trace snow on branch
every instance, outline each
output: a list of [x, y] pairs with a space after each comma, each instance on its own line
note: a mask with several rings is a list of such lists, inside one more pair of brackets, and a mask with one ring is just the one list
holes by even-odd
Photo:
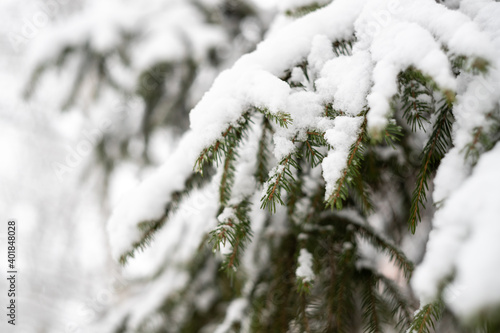
[[[427, 144], [422, 151], [423, 163], [418, 177], [410, 214], [410, 227], [413, 232], [420, 219], [420, 208], [424, 206], [431, 173], [437, 169], [437, 191], [444, 205], [436, 216], [436, 229], [429, 245], [429, 253], [414, 281], [417, 290], [426, 301], [436, 298], [441, 284], [456, 269], [458, 281], [464, 281], [487, 299], [500, 303], [500, 297], [493, 293], [485, 296], [486, 290], [474, 283], [466, 268], [472, 265], [485, 272], [492, 256], [474, 262], [471, 252], [478, 257], [484, 239], [491, 240], [485, 230], [497, 230], [487, 221], [497, 221], [500, 214], [497, 209], [498, 194], [494, 187], [498, 177], [491, 172], [498, 154], [496, 127], [498, 123], [499, 81], [497, 48], [500, 44], [498, 30], [485, 13], [475, 7], [465, 13], [450, 10], [434, 1], [336, 0], [329, 5], [313, 11], [273, 32], [251, 53], [240, 58], [232, 68], [223, 72], [190, 114], [191, 128], [168, 162], [118, 206], [110, 220], [109, 229], [114, 256], [122, 259], [144, 244], [168, 217], [168, 210], [176, 205], [189, 190], [192, 177], [213, 161], [225, 161], [221, 184], [241, 192], [233, 182], [232, 173], [237, 162], [232, 155], [241, 144], [242, 134], [255, 119], [263, 124], [258, 150], [254, 152], [258, 167], [252, 169], [252, 175], [257, 173], [265, 188], [249, 187], [250, 191], [263, 191], [262, 208], [268, 207], [275, 213], [277, 203], [286, 204], [286, 196], [295, 184], [295, 175], [301, 171], [303, 147], [311, 167], [321, 167], [327, 204], [340, 208], [349, 195], [350, 186], [362, 187], [360, 171], [365, 145], [385, 139], [393, 143], [402, 132], [393, 116], [398, 101], [402, 102], [404, 114], [411, 130], [418, 131], [428, 122], [433, 125], [433, 133], [427, 133]], [[251, 233], [244, 213], [241, 229], [231, 229], [230, 239], [237, 259], [239, 241]], [[397, 263], [401, 253], [361, 228], [368, 238], [384, 248]], [[482, 300], [470, 296], [473, 301], [454, 307], [458, 312], [481, 311]], [[481, 205], [482, 200], [470, 200], [470, 193], [488, 189], [488, 210]], [[227, 208], [233, 194], [227, 187], [220, 190], [220, 208]], [[215, 237], [223, 241], [232, 219], [223, 219]], [[459, 185], [444, 181], [446, 169], [460, 175]], [[456, 165], [476, 151], [476, 157], [462, 173]], [[268, 157], [264, 145], [273, 137], [274, 159]], [[408, 278], [413, 268], [401, 261], [400, 267]], [[463, 262], [453, 259], [456, 250], [464, 253]], [[485, 275], [484, 287], [499, 274]], [[491, 3], [490, 11], [500, 13], [499, 5]], [[486, 92], [478, 97], [477, 92], [482, 83]], [[483, 224], [476, 224], [477, 218], [470, 214], [479, 214]], [[456, 146], [451, 156], [446, 156], [451, 146]], [[472, 176], [467, 182], [468, 172], [475, 166]], [[463, 207], [470, 207], [469, 214], [463, 214]], [[442, 158], [444, 171], [438, 167]], [[269, 171], [265, 182], [265, 168]], [[443, 244], [451, 245], [443, 250]]]

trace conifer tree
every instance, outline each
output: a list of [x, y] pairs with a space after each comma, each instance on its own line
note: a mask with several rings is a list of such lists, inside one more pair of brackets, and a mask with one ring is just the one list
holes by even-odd
[[[392, 1], [337, 0], [284, 2], [271, 30], [255, 50], [241, 57], [230, 69], [223, 71], [197, 105], [190, 112], [190, 126], [165, 164], [130, 193], [113, 212], [108, 227], [114, 258], [124, 264], [151, 244], [156, 252], [156, 271], [147, 282], [139, 281], [129, 287], [97, 325], [118, 332], [430, 332], [448, 326], [465, 332], [498, 331], [499, 272], [486, 272], [500, 252], [488, 230], [498, 230], [499, 176], [495, 169], [500, 161], [498, 59], [500, 31], [493, 18], [500, 12], [499, 3], [464, 0], [458, 5], [431, 1]], [[424, 259], [415, 272], [402, 243], [415, 236], [425, 218], [435, 223]], [[455, 301], [448, 294], [460, 283], [466, 284]], [[481, 260], [472, 260], [478, 252], [483, 256]]]

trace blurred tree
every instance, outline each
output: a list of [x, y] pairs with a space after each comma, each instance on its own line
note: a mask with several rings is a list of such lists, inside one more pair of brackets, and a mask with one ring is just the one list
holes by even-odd
[[[253, 3], [236, 0], [206, 1], [154, 1], [144, 3], [137, 1], [112, 1], [104, 3], [97, 1], [89, 1], [82, 11], [68, 18], [58, 20], [38, 39], [31, 51], [30, 67], [32, 73], [25, 90], [25, 96], [30, 99], [47, 71], [54, 69], [70, 71], [75, 74], [65, 78], [65, 88], [61, 92], [61, 105], [63, 110], [74, 109], [84, 110], [88, 115], [92, 134], [95, 128], [101, 129], [96, 144], [99, 162], [109, 174], [115, 162], [135, 158], [147, 164], [151, 162], [148, 151], [151, 135], [168, 127], [178, 135], [188, 128], [188, 114], [216, 75], [236, 58], [253, 48], [264, 32], [266, 23]], [[102, 130], [100, 122], [103, 118], [113, 123], [113, 128]]]

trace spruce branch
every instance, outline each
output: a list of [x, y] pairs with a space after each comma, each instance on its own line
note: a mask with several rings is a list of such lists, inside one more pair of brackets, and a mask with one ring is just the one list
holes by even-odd
[[413, 132], [418, 128], [425, 131], [424, 123], [429, 123], [428, 119], [433, 109], [432, 96], [432, 90], [428, 86], [434, 86], [432, 79], [425, 76], [418, 70], [412, 67], [398, 74], [399, 90], [399, 94], [403, 107], [403, 116], [410, 126]]
[[474, 128], [473, 133], [473, 140], [464, 148], [466, 149], [465, 153], [465, 157], [466, 159], [470, 159], [473, 165], [475, 165], [479, 159], [480, 153], [479, 143], [480, 139], [483, 135], [483, 127], [482, 126]]
[[375, 232], [372, 228], [367, 225], [362, 225], [355, 222], [350, 221], [350, 225], [352, 225], [356, 231], [357, 234], [371, 243], [376, 248], [384, 252], [389, 256], [390, 260], [394, 262], [398, 268], [400, 268], [404, 276], [408, 281], [411, 277], [412, 273], [414, 269], [414, 264], [395, 246], [391, 244]]
[[300, 159], [300, 153], [296, 150], [284, 157], [278, 164], [271, 173], [271, 175], [265, 184], [265, 192], [261, 199], [261, 209], [267, 209], [272, 213], [276, 213], [276, 205], [277, 201], [281, 205], [285, 205], [285, 204], [282, 198], [282, 191], [291, 192], [295, 180], [291, 168], [299, 169], [299, 165], [297, 161]]
[[234, 166], [235, 161], [238, 156], [236, 150], [237, 146], [241, 141], [244, 136], [250, 121], [249, 118], [245, 118], [245, 121], [242, 125], [241, 130], [235, 131], [234, 135], [229, 135], [230, 128], [223, 136], [228, 139], [226, 139], [225, 145], [223, 145], [221, 149], [219, 141], [216, 144], [218, 149], [222, 150], [225, 154], [225, 158], [223, 166], [221, 180], [219, 188], [219, 199], [221, 206], [225, 206], [230, 199], [231, 194], [231, 190], [234, 180], [235, 167]]
[[355, 201], [365, 215], [368, 215], [374, 208], [374, 206], [370, 196], [368, 193], [369, 190], [368, 187], [364, 181], [361, 173], [358, 173], [353, 181], [352, 191]]
[[406, 279], [409, 280], [413, 271], [414, 267], [413, 263], [406, 257], [404, 253], [381, 236], [367, 224], [361, 224], [362, 219], [360, 217], [360, 221], [355, 221], [344, 214], [341, 215], [337, 213], [327, 212], [322, 213], [322, 222], [333, 225], [340, 223], [344, 224], [347, 227], [352, 228], [355, 234], [370, 242], [374, 247], [382, 252], [386, 253], [389, 257], [402, 272]]
[[267, 180], [269, 159], [269, 149], [270, 139], [272, 136], [272, 127], [267, 117], [263, 117], [262, 122], [262, 131], [260, 139], [259, 138], [258, 149], [256, 159], [257, 159], [257, 163], [255, 175], [256, 179], [262, 184]]
[[342, 56], [348, 56], [352, 55], [352, 47], [356, 40], [354, 35], [351, 40], [339, 40], [332, 43], [332, 46], [334, 53], [337, 57]]
[[268, 120], [277, 124], [281, 127], [286, 128], [293, 122], [293, 120], [290, 114], [282, 111], [279, 111], [275, 113], [270, 112], [267, 108], [255, 108], [255, 109], [263, 114]]
[[420, 308], [416, 314], [407, 332], [408, 333], [431, 333], [431, 329], [435, 330], [435, 324], [440, 318], [444, 309], [444, 304], [440, 301], [436, 301], [436, 302], [428, 304]]
[[413, 192], [408, 224], [411, 232], [415, 233], [417, 223], [421, 220], [420, 211], [421, 205], [424, 209], [427, 199], [426, 192], [428, 189], [428, 182], [430, 175], [437, 167], [440, 161], [447, 151], [451, 143], [451, 130], [454, 119], [452, 113], [452, 104], [444, 99], [439, 103], [441, 103], [433, 129], [428, 141], [422, 152], [422, 164], [417, 177], [417, 185]]
[[121, 255], [119, 259], [120, 264], [124, 265], [129, 257], [134, 257], [135, 252], [137, 249], [144, 250], [151, 242], [155, 233], [162, 228], [171, 215], [175, 213], [184, 199], [190, 194], [193, 189], [202, 187], [204, 185], [210, 180], [213, 174], [213, 170], [205, 167], [208, 177], [204, 177], [197, 173], [192, 173], [185, 183], [184, 189], [183, 190], [172, 193], [170, 201], [166, 203], [163, 215], [159, 218], [155, 220], [145, 221], [138, 223], [138, 227], [142, 233], [142, 236], [140, 240], [132, 244], [131, 250]]
[[231, 245], [231, 251], [225, 255], [225, 259], [221, 267], [221, 269], [229, 273], [235, 272], [239, 264], [239, 260], [247, 244], [252, 236], [252, 233], [248, 213], [250, 209], [250, 204], [248, 200], [244, 200], [236, 205], [225, 208], [224, 213], [228, 208], [230, 212], [223, 220], [219, 222], [216, 228], [210, 232], [210, 241], [213, 245], [213, 252], [218, 251], [228, 243]]
[[225, 206], [229, 200], [231, 195], [231, 187], [233, 183], [234, 179], [234, 171], [235, 173], [234, 162], [237, 154], [231, 146], [226, 154], [225, 161], [223, 167], [222, 175], [220, 184], [219, 189], [219, 201], [222, 206]]
[[471, 142], [464, 147], [465, 153], [465, 158], [469, 160], [473, 166], [475, 165], [479, 159], [480, 155], [485, 152], [491, 150], [500, 139], [500, 111], [497, 106], [495, 110], [491, 112], [489, 112], [486, 116], [487, 123], [483, 126], [478, 126], [473, 129], [473, 138]]
[[[301, 223], [297, 218], [296, 214], [297, 208], [297, 203], [306, 195], [303, 189], [304, 181], [304, 173], [302, 168], [296, 168], [296, 175], [294, 176], [295, 180], [290, 184], [290, 191], [287, 191], [286, 205], [287, 211], [287, 215], [289, 216], [290, 220], [297, 224]], [[297, 163], [301, 163], [298, 160]], [[299, 147], [299, 151], [301, 150]]]
[[345, 115], [343, 111], [334, 109], [332, 104], [330, 103], [328, 104], [326, 104], [324, 108], [324, 116], [327, 118], [335, 119], [338, 115], [339, 116]]
[[395, 149], [395, 143], [400, 141], [400, 140], [403, 135], [402, 131], [402, 127], [397, 125], [394, 120], [389, 122], [385, 130], [385, 132], [384, 139], [386, 144], [394, 149]]
[[412, 312], [410, 309], [408, 299], [401, 292], [396, 284], [392, 280], [381, 274], [372, 273], [377, 275], [377, 278], [384, 287], [382, 295], [384, 295], [388, 300], [388, 304], [393, 318], [398, 318], [397, 326], [402, 330], [406, 329], [410, 325], [412, 317]]
[[301, 311], [302, 322], [304, 329], [304, 330], [306, 333], [310, 333], [311, 331], [308, 318], [306, 311], [307, 302], [306, 297], [307, 296], [303, 293], [300, 298], [301, 308], [300, 307]]
[[352, 184], [354, 179], [359, 179], [360, 170], [364, 155], [364, 150], [365, 148], [363, 143], [366, 141], [366, 125], [367, 121], [365, 116], [361, 126], [361, 130], [355, 143], [351, 146], [347, 161], [347, 164], [340, 179], [337, 181], [335, 189], [326, 201], [328, 207], [334, 208], [335, 206], [338, 210], [342, 209], [342, 202], [348, 198], [348, 186]]
[[324, 132], [314, 131], [306, 131], [307, 136], [305, 141], [304, 150], [304, 155], [306, 159], [311, 165], [313, 168], [320, 164], [323, 160], [325, 156], [321, 152], [318, 148], [323, 147], [327, 147], [329, 146], [324, 136]]
[[352, 277], [354, 270], [354, 263], [357, 258], [355, 254], [354, 248], [346, 248], [340, 255], [336, 265], [338, 271], [333, 275], [334, 303], [333, 307], [335, 315], [335, 322], [336, 332], [343, 333], [352, 332], [352, 315], [355, 311], [354, 298], [352, 282]]
[[463, 55], [451, 55], [450, 57], [451, 61], [452, 69], [455, 75], [459, 75], [462, 71], [470, 73], [474, 75], [484, 74], [488, 71], [491, 66], [489, 61], [481, 57], [471, 57]]
[[381, 325], [382, 321], [382, 318], [380, 318], [379, 309], [381, 306], [382, 301], [379, 296], [377, 291], [378, 285], [378, 280], [375, 275], [374, 275], [369, 272], [363, 280], [361, 299], [362, 315], [364, 323], [364, 332], [371, 333], [382, 333]]
[[285, 15], [296, 18], [304, 16], [325, 6], [325, 3], [321, 4], [317, 2], [313, 2], [313, 3], [303, 6], [291, 9], [289, 9], [285, 11]]
[[236, 125], [229, 125], [225, 131], [221, 134], [221, 138], [219, 139], [213, 144], [207, 148], [203, 149], [196, 161], [194, 167], [195, 172], [203, 173], [203, 167], [207, 164], [213, 164], [215, 161], [218, 165], [228, 153], [229, 151], [233, 149], [239, 144], [246, 133], [252, 120], [250, 118], [250, 112], [245, 112]]
[[301, 295], [307, 295], [311, 293], [312, 284], [310, 281], [306, 281], [302, 278], [300, 276], [297, 280], [296, 284], [297, 286], [297, 292]]

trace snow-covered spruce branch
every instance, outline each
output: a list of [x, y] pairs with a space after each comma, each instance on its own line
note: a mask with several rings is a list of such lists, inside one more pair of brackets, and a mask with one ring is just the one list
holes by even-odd
[[282, 191], [291, 192], [291, 186], [295, 180], [292, 172], [293, 168], [298, 169], [297, 159], [299, 158], [298, 152], [295, 151], [285, 156], [271, 172], [271, 176], [264, 185], [265, 193], [264, 191], [261, 200], [261, 208], [266, 209], [272, 212], [276, 212], [276, 204], [285, 205], [285, 204], [282, 198]]
[[399, 74], [399, 95], [403, 104], [403, 115], [413, 131], [420, 129], [425, 130], [424, 124], [428, 123], [428, 119], [432, 112], [433, 103], [432, 89], [427, 86], [429, 84], [429, 80], [424, 77], [421, 72], [415, 70], [411, 68]]
[[[350, 40], [355, 28], [362, 29], [363, 15], [358, 19], [365, 6], [364, 1], [348, 1], [338, 0], [327, 6], [297, 20], [282, 30], [277, 32], [261, 43], [256, 51], [241, 58], [232, 69], [221, 74], [209, 91], [191, 113], [191, 125], [195, 138], [193, 148], [206, 145], [213, 147], [212, 143], [220, 138], [232, 123], [236, 125], [239, 118], [251, 105], [267, 108], [270, 114], [278, 114], [284, 110], [293, 115], [287, 108], [287, 96], [299, 98], [300, 94], [290, 94], [290, 87], [273, 75], [279, 75], [307, 56], [310, 44], [316, 35], [324, 34], [332, 41]], [[371, 107], [367, 115], [368, 133], [372, 132], [383, 123], [385, 128], [387, 122], [382, 120], [389, 109], [381, 109], [382, 104], [388, 105], [388, 100], [393, 94], [397, 93], [397, 89], [382, 92], [382, 86], [396, 86], [385, 81], [379, 81], [378, 72], [390, 62], [403, 71], [410, 64], [435, 79], [436, 83], [443, 87], [453, 86], [453, 78], [448, 70], [446, 57], [439, 48], [439, 44], [435, 41], [425, 44], [426, 47], [417, 46], [419, 56], [406, 59], [393, 59], [377, 46], [381, 36], [371, 39], [359, 40], [358, 43], [371, 42], [372, 60], [366, 58], [366, 53], [358, 48], [357, 54], [352, 57], [355, 61], [348, 64], [352, 66], [364, 61], [363, 68], [375, 61], [372, 91], [368, 93], [367, 102]], [[395, 29], [406, 31], [414, 31], [427, 41], [431, 36], [421, 28], [410, 24], [395, 22]], [[470, 54], [471, 49], [459, 43], [450, 43], [450, 52]], [[423, 61], [427, 52], [434, 52], [441, 55], [435, 66], [431, 66], [428, 62]], [[330, 61], [332, 74], [342, 79], [335, 71], [338, 67], [332, 64], [348, 61], [349, 57], [338, 57]], [[355, 75], [347, 82], [369, 82], [364, 72], [354, 71]], [[418, 41], [414, 44], [395, 44], [396, 49], [410, 51], [415, 49], [414, 45], [418, 45]], [[351, 95], [351, 91], [340, 90], [334, 96], [334, 103], [339, 103], [347, 92]], [[332, 188], [338, 179], [327, 177], [329, 168], [325, 168], [324, 173], [327, 179], [327, 187]], [[364, 83], [355, 95], [363, 99], [367, 92]], [[325, 89], [330, 79], [328, 71], [323, 70], [323, 85]], [[327, 91], [318, 84], [318, 94], [327, 99]], [[428, 18], [424, 15], [410, 18], [429, 23]], [[460, 19], [453, 21], [454, 26], [459, 27], [464, 18], [457, 13]], [[322, 162], [323, 167], [327, 166], [326, 161], [335, 159], [328, 156]], [[392, 25], [386, 29], [388, 34], [393, 34]], [[450, 36], [445, 34], [442, 37], [437, 29], [445, 43]], [[477, 32], [472, 29], [478, 36], [477, 40], [485, 39]], [[242, 87], [254, 86], [258, 82], [259, 89]], [[299, 40], [294, 39], [297, 34], [304, 36]], [[347, 103], [350, 109], [357, 104]], [[386, 102], [382, 103], [381, 96], [385, 96]], [[275, 45], [287, 45], [277, 49]], [[348, 111], [354, 115], [359, 111]], [[393, 71], [395, 80], [398, 73]], [[426, 2], [426, 6], [435, 6]], [[309, 98], [313, 95], [303, 94]], [[317, 123], [311, 127], [318, 127]], [[455, 51], [451, 46], [457, 47]]]
[[260, 108], [255, 108], [264, 115], [269, 121], [274, 122], [280, 126], [286, 128], [291, 124], [293, 120], [291, 116], [287, 113], [282, 111], [279, 111], [275, 113], [270, 112], [267, 108], [262, 109]]
[[[195, 163], [194, 170], [199, 173], [203, 174], [203, 169], [206, 164], [213, 164], [214, 162], [218, 164], [225, 159], [223, 170], [224, 168], [224, 174], [221, 181], [224, 183], [227, 179], [230, 168], [231, 161], [234, 159], [235, 149], [243, 137], [245, 132], [248, 128], [250, 120], [250, 113], [245, 113], [238, 122], [238, 125], [230, 125], [222, 134], [220, 139], [216, 140], [215, 144], [211, 145], [207, 148], [203, 149]], [[221, 194], [221, 202], [223, 201]]]
[[[371, 154], [384, 163], [394, 154], [412, 168], [405, 150], [416, 150], [411, 144], [397, 141], [403, 135], [414, 140], [418, 136], [405, 128], [418, 132], [426, 126], [426, 120], [433, 124], [432, 133], [424, 133], [427, 141], [422, 154], [422, 167], [409, 170], [418, 176], [412, 203], [402, 201], [401, 207], [410, 214], [410, 228], [413, 233], [427, 197], [428, 183], [439, 164], [462, 166], [464, 154], [459, 150], [471, 142], [476, 145], [480, 134], [469, 129], [465, 115], [469, 112], [464, 104], [480, 76], [495, 72], [495, 52], [487, 35], [466, 15], [430, 1], [410, 1], [398, 4], [400, 12], [374, 35], [367, 32], [375, 12], [386, 9], [387, 1], [337, 0], [328, 5], [308, 13], [269, 35], [255, 51], [243, 57], [230, 69], [222, 73], [191, 113], [191, 129], [179, 151], [188, 151], [187, 157], [177, 152], [168, 164], [198, 169], [217, 161], [221, 179], [219, 185], [220, 224], [212, 233], [215, 244], [231, 243], [232, 248], [225, 262], [232, 268], [239, 258], [245, 258], [240, 245], [252, 231], [250, 214], [235, 218], [225, 218], [243, 201], [234, 199], [233, 190], [242, 190], [232, 182], [234, 170], [245, 156], [235, 149], [245, 147], [239, 134], [245, 119], [260, 120], [249, 132], [260, 126], [256, 141], [256, 167], [248, 168], [249, 179], [255, 174], [263, 187], [247, 186], [246, 199], [262, 191], [261, 208], [270, 207], [278, 216], [266, 215], [266, 232], [254, 233], [255, 237], [267, 237], [271, 255], [268, 272], [251, 281], [252, 286], [260, 278], [264, 295], [280, 292], [288, 304], [269, 304], [263, 295], [258, 303], [243, 307], [254, 312], [256, 330], [284, 330], [294, 323], [303, 328], [319, 327], [332, 331], [351, 331], [364, 318], [366, 332], [382, 331], [383, 308], [391, 308], [391, 316], [386, 316], [391, 323], [396, 319], [408, 327], [408, 311], [399, 312], [394, 309], [405, 301], [388, 282], [383, 280], [373, 267], [359, 267], [358, 238], [365, 239], [377, 249], [387, 254], [408, 280], [414, 267], [399, 248], [364, 224], [331, 214], [325, 217], [325, 203], [340, 209], [348, 207], [361, 216], [370, 216], [369, 207], [380, 213], [380, 203], [370, 203], [369, 196], [378, 189], [361, 172], [365, 155]], [[310, 293], [293, 294], [297, 284], [295, 265], [299, 247], [310, 251], [314, 259], [314, 284], [308, 285]], [[171, 201], [174, 190], [164, 180], [174, 178], [179, 170], [167, 165], [158, 177], [165, 188], [157, 187], [154, 209]], [[475, 128], [479, 128], [497, 100], [494, 94], [479, 109]], [[142, 216], [133, 213], [133, 218], [120, 214], [126, 228], [135, 229]], [[135, 247], [134, 237], [125, 239], [118, 252]], [[380, 297], [379, 283], [390, 289], [393, 298]], [[259, 317], [262, 312], [276, 314], [275, 324]], [[273, 158], [267, 148], [272, 135], [274, 145]], [[316, 309], [308, 309], [304, 302], [319, 304]], [[301, 320], [296, 320], [297, 306], [302, 307]], [[492, 146], [498, 141], [496, 134], [490, 134]], [[394, 186], [397, 195], [404, 195], [405, 190]], [[277, 203], [288, 206], [286, 211], [279, 211]], [[442, 283], [437, 273], [431, 284]], [[242, 270], [238, 270], [240, 282], [245, 280]], [[452, 144], [459, 152], [447, 153]], [[352, 200], [351, 193], [360, 196], [361, 200]], [[183, 181], [191, 174], [180, 172]], [[448, 263], [445, 268], [450, 271], [455, 263]], [[397, 148], [395, 152], [388, 153], [390, 146]], [[383, 221], [388, 214], [377, 214]], [[446, 202], [442, 209], [450, 214]], [[357, 305], [360, 298], [362, 304], [360, 313]], [[328, 244], [326, 252], [319, 245]], [[260, 205], [254, 198], [251, 206]], [[319, 309], [327, 309], [326, 317]]]
[[[315, 322], [317, 316], [324, 316], [327, 309], [327, 319], [324, 324], [323, 330], [351, 332], [356, 326], [356, 321], [362, 318], [367, 330], [374, 329], [376, 333], [382, 331], [382, 323], [395, 320], [406, 328], [411, 319], [407, 296], [404, 296], [396, 285], [388, 283], [389, 279], [367, 268], [361, 268], [356, 266], [360, 258], [357, 250], [359, 239], [366, 239], [380, 251], [388, 253], [390, 257], [394, 257], [395, 264], [400, 267], [405, 266], [411, 271], [412, 265], [401, 252], [384, 240], [369, 227], [360, 224], [362, 220], [360, 215], [349, 212], [334, 213], [325, 211], [317, 223], [303, 231], [308, 235], [304, 244], [310, 248], [316, 260], [315, 267], [318, 273], [314, 275], [314, 283], [305, 286], [313, 296], [318, 291], [325, 293], [324, 300], [320, 297], [317, 303], [311, 303], [312, 311], [308, 314], [309, 322]], [[360, 296], [363, 304], [360, 314], [361, 318], [357, 318], [358, 312], [355, 302]], [[391, 289], [385, 293], [381, 295], [381, 284]], [[299, 261], [302, 265], [306, 262], [299, 257]], [[397, 261], [404, 261], [404, 264], [398, 264]], [[301, 272], [300, 276], [305, 275]]]
[[415, 315], [413, 320], [410, 326], [406, 332], [409, 333], [428, 333], [432, 332], [435, 328], [435, 324], [441, 316], [443, 311], [443, 303], [440, 301], [433, 303], [427, 304], [421, 307]]
[[284, 2], [283, 6], [287, 6], [287, 7], [284, 13], [288, 16], [293, 17], [301, 17], [306, 15], [316, 10], [325, 6], [330, 1], [321, 0], [317, 1], [311, 1], [311, 3], [310, 4], [306, 4], [298, 7], [294, 6], [290, 6]]
[[341, 176], [337, 181], [334, 191], [329, 196], [327, 200], [327, 205], [333, 208], [342, 209], [342, 201], [347, 199], [348, 193], [348, 186], [356, 181], [360, 181], [359, 175], [360, 175], [359, 171], [362, 163], [364, 150], [364, 140], [366, 143], [366, 118], [364, 116], [363, 121], [360, 127], [360, 131], [354, 144], [350, 147], [346, 165]]
[[325, 133], [323, 132], [317, 132], [313, 130], [307, 132], [307, 138], [305, 142], [306, 147], [304, 156], [305, 155], [306, 159], [310, 164], [313, 168], [321, 164], [325, 156], [318, 148], [321, 147], [328, 147], [328, 144], [324, 137]]

